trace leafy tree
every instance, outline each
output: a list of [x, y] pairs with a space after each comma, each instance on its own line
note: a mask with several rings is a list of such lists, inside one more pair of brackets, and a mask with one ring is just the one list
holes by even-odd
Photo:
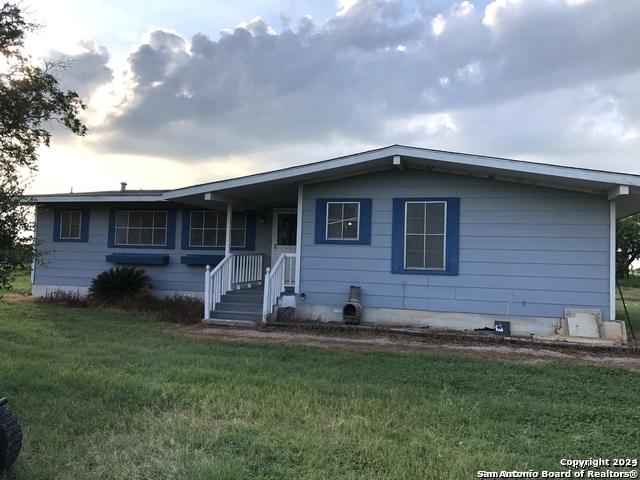
[[616, 227], [616, 274], [617, 278], [624, 278], [628, 276], [631, 265], [634, 261], [640, 259], [640, 214], [636, 214], [618, 221]]
[[19, 4], [5, 3], [0, 9], [0, 288], [7, 288], [11, 271], [26, 267], [33, 259], [35, 248], [35, 239], [28, 233], [32, 228], [28, 213], [28, 207], [20, 203], [29, 178], [37, 171], [37, 150], [40, 145], [49, 146], [52, 133], [45, 128], [56, 121], [75, 134], [82, 136], [86, 134], [86, 128], [78, 118], [79, 113], [86, 107], [74, 91], [62, 91], [54, 74], [56, 70], [67, 68], [69, 64], [63, 61], [49, 62], [39, 65], [34, 64], [31, 58], [23, 53], [25, 35], [38, 29], [39, 25], [27, 21]]

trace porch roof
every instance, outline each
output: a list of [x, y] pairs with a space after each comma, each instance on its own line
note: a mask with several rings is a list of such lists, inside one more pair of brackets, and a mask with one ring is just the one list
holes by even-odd
[[246, 208], [261, 210], [265, 207], [296, 203], [299, 183], [314, 183], [330, 179], [351, 176], [379, 170], [398, 168], [419, 168], [449, 173], [475, 176], [513, 182], [600, 194], [616, 199], [618, 219], [640, 211], [640, 175], [636, 175], [546, 164], [397, 145], [299, 166], [226, 180], [202, 184], [165, 192], [161, 198], [197, 206], [211, 206], [212, 202], [223, 204], [230, 203]]

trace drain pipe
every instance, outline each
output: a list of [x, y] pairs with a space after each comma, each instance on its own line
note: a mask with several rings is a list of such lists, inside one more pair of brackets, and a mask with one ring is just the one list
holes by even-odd
[[509, 321], [509, 310], [510, 304], [514, 303], [514, 296], [515, 295], [511, 294], [511, 299], [508, 303], [507, 301], [507, 321]]

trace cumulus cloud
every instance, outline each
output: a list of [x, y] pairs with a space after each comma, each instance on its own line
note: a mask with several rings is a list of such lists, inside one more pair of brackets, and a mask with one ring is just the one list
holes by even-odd
[[46, 54], [46, 59], [53, 62], [63, 61], [68, 63], [67, 68], [55, 72], [62, 89], [75, 91], [84, 99], [89, 99], [100, 86], [110, 83], [114, 78], [112, 69], [107, 66], [109, 59], [109, 54], [106, 48], [98, 45], [92, 40], [83, 40], [78, 43], [81, 52], [74, 54], [67, 54], [54, 50], [49, 50]]
[[[307, 15], [297, 21], [286, 18], [280, 33], [257, 17], [221, 34], [216, 40], [202, 33], [187, 39], [182, 33], [158, 30], [149, 33], [129, 55], [124, 95], [102, 123], [94, 128], [93, 146], [101, 151], [167, 157], [186, 161], [279, 150], [288, 145], [321, 144], [338, 140], [352, 145], [403, 143], [441, 148], [481, 150], [475, 153], [533, 155], [586, 136], [622, 148], [637, 141], [640, 119], [624, 100], [638, 93], [628, 79], [640, 71], [640, 50], [629, 47], [640, 43], [640, 6], [636, 0], [495, 0], [482, 9], [471, 1], [451, 2], [439, 10], [426, 11], [417, 3], [407, 0], [340, 0], [338, 14], [320, 25]], [[111, 79], [106, 49], [87, 49], [87, 82], [77, 86], [90, 92]]]

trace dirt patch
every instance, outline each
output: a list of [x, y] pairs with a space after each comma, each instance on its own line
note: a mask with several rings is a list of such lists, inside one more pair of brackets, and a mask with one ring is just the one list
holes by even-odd
[[357, 352], [382, 351], [407, 352], [422, 352], [430, 354], [448, 356], [459, 356], [533, 364], [553, 362], [568, 364], [584, 364], [614, 366], [619, 366], [640, 372], [640, 352], [613, 351], [533, 344], [517, 345], [479, 341], [459, 336], [454, 339], [446, 339], [431, 336], [417, 337], [379, 333], [315, 331], [306, 331], [294, 327], [290, 329], [274, 328], [258, 328], [254, 329], [210, 326], [211, 325], [171, 325], [164, 332], [171, 334], [191, 337], [205, 341], [225, 340], [230, 341], [254, 341], [328, 348]]
[[1, 295], [3, 299], [13, 302], [19, 303], [23, 302], [30, 303], [36, 302], [35, 301], [37, 297], [34, 297], [30, 295], [19, 294], [9, 293], [5, 293]]

